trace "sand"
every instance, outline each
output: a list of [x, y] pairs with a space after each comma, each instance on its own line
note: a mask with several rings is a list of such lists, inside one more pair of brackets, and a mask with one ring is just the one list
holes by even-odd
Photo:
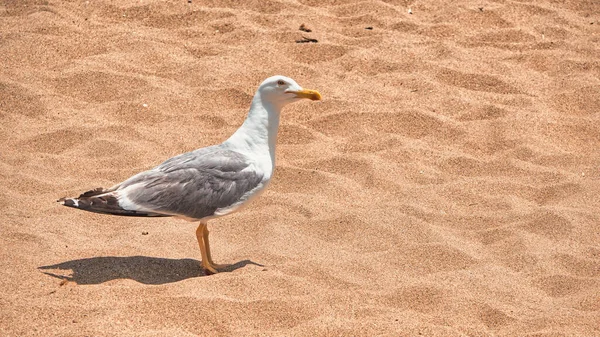
[[[600, 336], [600, 4], [596, 1], [369, 1], [332, 0], [206, 1], [29, 1], [5, 1], [0, 8], [0, 336], [191, 336], [195, 335], [352, 336]], [[65, 208], [54, 201], [100, 186], [107, 187], [180, 153], [223, 141], [242, 123], [255, 89], [268, 75], [288, 75], [306, 88], [320, 90], [324, 101], [296, 103], [283, 111], [274, 181], [267, 192], [244, 211], [208, 223], [215, 262], [234, 264], [233, 271], [205, 277], [199, 266], [200, 254], [194, 233], [196, 224], [174, 219], [149, 219], [106, 216]], [[295, 43], [307, 36], [318, 43]], [[303, 23], [311, 32], [299, 31]]]

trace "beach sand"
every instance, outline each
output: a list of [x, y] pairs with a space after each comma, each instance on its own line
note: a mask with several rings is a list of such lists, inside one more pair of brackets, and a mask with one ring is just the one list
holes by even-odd
[[[5, 1], [0, 7], [0, 330], [1, 336], [191, 336], [195, 335], [352, 336], [600, 336], [600, 4], [596, 1], [353, 1], [347, 0], [159, 1], [155, 0], [85, 1]], [[282, 114], [275, 175], [269, 190], [243, 211], [209, 222], [214, 261], [234, 264], [232, 271], [205, 277], [199, 266], [200, 254], [194, 232], [197, 224], [170, 218], [149, 219], [107, 216], [65, 208], [54, 201], [97, 187], [109, 187], [172, 156], [223, 141], [243, 122], [253, 94], [262, 80], [276, 73], [291, 77], [304, 87], [321, 91], [323, 102], [302, 102], [286, 107]], [[295, 43], [304, 37], [316, 39], [318, 43]], [[303, 23], [311, 32], [299, 31]]]

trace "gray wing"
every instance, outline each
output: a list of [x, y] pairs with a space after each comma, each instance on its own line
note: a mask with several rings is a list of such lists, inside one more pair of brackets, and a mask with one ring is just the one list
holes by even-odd
[[155, 168], [141, 173], [132, 177], [118, 186], [118, 191], [127, 191], [125, 196], [136, 205], [148, 210], [174, 215], [181, 215], [189, 218], [200, 219], [214, 214], [215, 210], [229, 206], [239, 201], [248, 192], [255, 188], [262, 181], [263, 175], [250, 170], [242, 171], [250, 165], [248, 158], [241, 154], [218, 146], [212, 146], [187, 153], [171, 158]]

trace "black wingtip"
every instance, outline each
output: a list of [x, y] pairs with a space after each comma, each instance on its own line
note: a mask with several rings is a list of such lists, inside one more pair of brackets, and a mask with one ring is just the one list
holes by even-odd
[[80, 195], [79, 198], [90, 197], [102, 194], [108, 192], [107, 190], [101, 187], [97, 187], [97, 188], [85, 192]]
[[58, 202], [65, 206], [78, 208], [74, 199], [72, 198], [68, 198], [64, 197], [57, 200], [57, 202]]
[[76, 207], [75, 203], [73, 199], [65, 199], [62, 204], [65, 206], [74, 207]]

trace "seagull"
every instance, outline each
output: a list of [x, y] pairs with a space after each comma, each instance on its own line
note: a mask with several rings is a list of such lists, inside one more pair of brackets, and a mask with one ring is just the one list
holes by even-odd
[[192, 221], [200, 221], [196, 233], [202, 259], [201, 264], [206, 274], [214, 274], [228, 266], [214, 263], [210, 253], [208, 221], [238, 211], [263, 192], [271, 180], [275, 167], [275, 155], [277, 135], [282, 108], [288, 104], [304, 99], [321, 100], [321, 96], [317, 91], [304, 89], [291, 78], [277, 75], [267, 78], [258, 88], [252, 100], [247, 117], [239, 129], [221, 144], [205, 147], [170, 158], [154, 168], [134, 175], [128, 179], [107, 189], [97, 188], [72, 198], [65, 197], [58, 200], [62, 205], [87, 211], [99, 213], [126, 216], [157, 217], [174, 217]]

